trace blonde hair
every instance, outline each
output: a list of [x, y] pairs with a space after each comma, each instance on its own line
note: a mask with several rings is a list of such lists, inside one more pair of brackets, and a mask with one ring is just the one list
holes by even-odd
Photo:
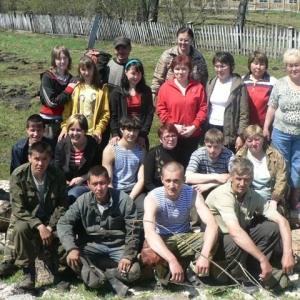
[[88, 130], [88, 122], [86, 118], [83, 114], [74, 114], [69, 117], [66, 123], [67, 132], [71, 126], [72, 127], [74, 124], [78, 123], [81, 129], [85, 131], [85, 134]]
[[267, 147], [267, 143], [264, 137], [262, 128], [258, 125], [249, 125], [243, 132], [243, 137], [245, 142], [248, 138], [249, 138], [256, 135], [260, 136], [264, 141], [263, 146], [263, 150], [265, 151]]
[[284, 52], [283, 58], [283, 62], [286, 64], [291, 63], [300, 62], [300, 50], [298, 49], [292, 48], [294, 49], [290, 49]]
[[262, 128], [258, 125], [249, 125], [243, 132], [243, 137], [245, 141], [246, 139], [255, 135], [257, 135], [263, 137], [263, 132]]

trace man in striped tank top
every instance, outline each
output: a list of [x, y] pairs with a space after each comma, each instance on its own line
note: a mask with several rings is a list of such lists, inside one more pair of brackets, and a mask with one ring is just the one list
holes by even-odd
[[136, 142], [140, 131], [143, 125], [139, 118], [131, 115], [127, 115], [120, 120], [120, 125], [122, 137], [115, 145], [109, 144], [104, 148], [102, 165], [108, 170], [109, 176], [112, 180], [110, 186], [119, 190], [121, 190], [128, 194], [133, 201], [134, 199], [137, 209], [138, 219], [142, 221], [144, 210], [143, 204], [145, 196], [144, 189], [144, 166], [143, 162], [146, 154], [146, 150], [139, 147]]
[[[182, 283], [185, 278], [195, 286], [201, 285], [201, 281], [196, 275], [204, 275], [209, 273], [210, 263], [210, 259], [216, 250], [214, 246], [217, 239], [218, 231], [218, 226], [212, 214], [206, 205], [202, 196], [191, 187], [185, 184], [184, 169], [182, 165], [176, 162], [170, 162], [165, 165], [162, 170], [162, 179], [163, 187], [159, 187], [151, 191], [145, 199], [144, 206], [144, 223], [145, 237], [149, 244], [152, 250], [162, 257], [165, 261], [163, 264], [155, 267], [155, 271], [158, 282], [158, 287], [166, 286], [169, 280], [176, 283]], [[191, 208], [195, 206], [198, 213], [202, 221], [206, 224], [206, 228], [205, 232], [193, 233], [190, 229], [190, 224], [189, 220]], [[185, 271], [180, 263], [180, 259], [189, 258], [196, 261], [194, 270], [189, 266]]]

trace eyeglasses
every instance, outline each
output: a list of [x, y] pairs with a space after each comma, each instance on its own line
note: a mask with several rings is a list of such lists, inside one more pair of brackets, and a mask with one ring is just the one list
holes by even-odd
[[177, 138], [177, 135], [165, 135], [167, 136], [163, 136], [163, 140], [168, 140]]
[[224, 65], [214, 65], [214, 69], [225, 69], [229, 66], [226, 64], [222, 64]]

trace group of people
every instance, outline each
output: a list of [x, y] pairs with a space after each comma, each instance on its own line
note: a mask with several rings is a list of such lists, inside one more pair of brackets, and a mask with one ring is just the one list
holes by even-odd
[[[251, 292], [255, 290], [243, 268], [268, 288], [275, 272], [269, 262], [280, 236], [283, 244], [282, 277], [291, 274], [294, 264], [290, 226], [284, 216], [287, 204], [291, 209], [298, 209], [299, 168], [298, 145], [300, 138], [297, 97], [300, 92], [300, 50], [287, 50], [283, 57], [289, 75], [277, 81], [267, 73], [268, 57], [257, 50], [248, 57], [249, 73], [242, 77], [234, 72], [235, 62], [231, 53], [222, 51], [215, 54], [212, 61], [217, 75], [208, 81], [207, 65], [201, 53], [193, 47], [193, 31], [185, 26], [177, 31], [177, 45], [163, 53], [156, 66], [151, 87], [146, 85], [143, 65], [139, 59], [130, 59], [131, 40], [122, 36], [114, 39], [115, 57], [108, 62], [104, 73], [99, 71], [93, 57], [86, 55], [81, 58], [77, 68], [78, 76], [71, 76], [72, 59], [68, 50], [62, 46], [55, 47], [51, 54], [51, 69], [42, 74], [40, 93], [42, 108], [40, 113], [29, 116], [26, 126], [27, 137], [15, 143], [12, 149], [10, 190], [12, 214], [6, 238], [4, 260], [0, 266], [0, 276], [10, 275], [15, 269], [14, 265], [23, 267], [24, 277], [18, 287], [29, 290], [35, 288], [35, 259], [41, 253], [53, 275], [58, 288], [69, 289], [68, 272], [70, 268], [78, 274], [87, 288], [112, 287], [118, 295], [125, 296], [128, 290], [127, 283], [140, 279], [142, 265], [138, 254], [147, 246], [162, 259], [154, 267], [159, 288], [164, 288], [169, 281], [180, 283], [186, 279], [196, 287], [203, 285], [199, 277], [209, 275], [210, 263], [214, 256], [227, 261], [229, 274]], [[159, 145], [151, 148], [148, 137], [154, 117], [155, 107], [162, 124], [158, 129]]]

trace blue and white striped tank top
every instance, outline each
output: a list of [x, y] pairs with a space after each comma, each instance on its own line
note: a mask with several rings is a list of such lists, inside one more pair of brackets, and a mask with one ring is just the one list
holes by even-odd
[[[165, 227], [175, 233], [185, 233], [190, 231], [190, 213], [192, 198], [194, 192], [193, 188], [185, 184], [184, 184], [179, 198], [175, 201], [170, 200], [166, 196], [164, 187], [160, 187], [155, 189], [150, 192], [154, 197], [158, 205], [158, 209], [156, 217], [156, 223]], [[163, 235], [171, 234], [171, 232], [159, 226], [156, 226], [156, 232]]]
[[115, 157], [115, 163], [113, 169], [113, 176], [112, 183], [114, 188], [127, 192], [132, 190], [137, 181], [137, 176], [139, 168], [142, 162], [143, 152], [140, 148], [136, 146], [131, 150], [126, 150], [118, 145], [114, 145]]

